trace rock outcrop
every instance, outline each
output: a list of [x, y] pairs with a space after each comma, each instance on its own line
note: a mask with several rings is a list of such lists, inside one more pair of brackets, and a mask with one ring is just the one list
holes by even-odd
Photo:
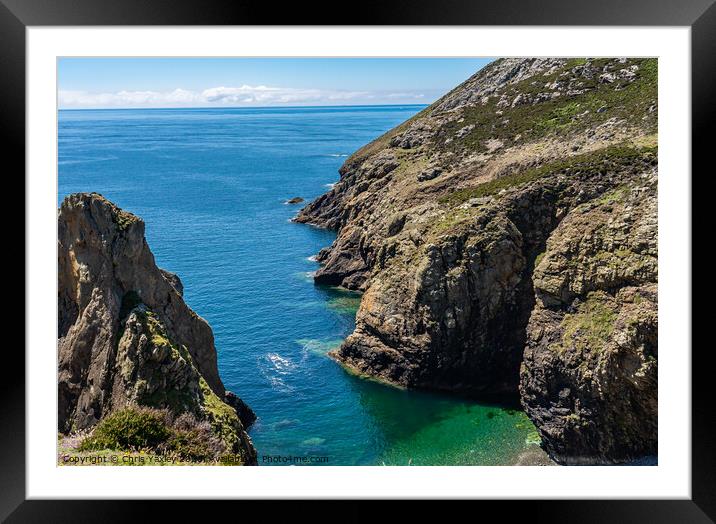
[[657, 333], [658, 321], [657, 298], [657, 206], [655, 173], [646, 172], [638, 179], [582, 206], [563, 220], [549, 239], [545, 253], [535, 269], [533, 278], [537, 300], [528, 325], [521, 384], [523, 404], [542, 432], [547, 451], [560, 462], [582, 464], [627, 461], [645, 454], [657, 455]]
[[178, 277], [157, 267], [144, 236], [144, 223], [140, 218], [118, 208], [100, 194], [71, 194], [61, 204], [58, 220], [58, 349], [59, 355], [58, 400], [59, 432], [89, 429], [109, 413], [134, 405], [165, 409], [174, 415], [191, 414], [194, 420], [209, 422], [214, 433], [222, 439], [228, 452], [239, 455], [243, 464], [256, 464], [256, 452], [245, 430], [255, 417], [252, 411], [232, 393], [226, 391], [219, 376], [213, 334], [208, 324], [188, 307], [182, 298], [183, 286]]
[[339, 285], [364, 292], [354, 332], [332, 356], [351, 369], [401, 386], [449, 391], [486, 398], [519, 399], [540, 431], [545, 449], [561, 463], [599, 463], [624, 461], [656, 451], [656, 236], [657, 122], [656, 61], [648, 59], [509, 59], [495, 61], [419, 114], [357, 151], [340, 169], [341, 178], [329, 192], [307, 205], [294, 220], [339, 230], [336, 242], [316, 256], [322, 265], [314, 278], [318, 284]]

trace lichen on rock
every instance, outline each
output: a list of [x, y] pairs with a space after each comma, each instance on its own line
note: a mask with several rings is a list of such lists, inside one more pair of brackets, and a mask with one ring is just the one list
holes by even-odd
[[548, 451], [563, 463], [584, 464], [627, 461], [657, 453], [657, 365], [658, 351], [656, 177], [653, 171], [593, 201], [565, 219], [550, 238], [544, 258], [535, 270], [534, 281], [537, 302], [527, 327], [528, 336], [521, 375], [522, 404], [536, 422]]

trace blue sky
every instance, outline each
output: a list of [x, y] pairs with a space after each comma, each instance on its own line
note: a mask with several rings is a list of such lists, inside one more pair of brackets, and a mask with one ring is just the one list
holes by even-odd
[[492, 60], [488, 58], [63, 58], [58, 60], [58, 97], [60, 108], [199, 107], [236, 107], [298, 105], [428, 104], [466, 79]]

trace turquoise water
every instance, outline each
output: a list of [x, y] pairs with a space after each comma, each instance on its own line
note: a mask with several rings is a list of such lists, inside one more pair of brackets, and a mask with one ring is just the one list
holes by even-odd
[[335, 233], [289, 222], [299, 207], [283, 204], [290, 197], [316, 198], [338, 179], [337, 170], [349, 153], [418, 112], [423, 106], [382, 106], [378, 107], [61, 111], [59, 115], [59, 203], [69, 192], [96, 191], [146, 220], [146, 236], [159, 266], [179, 274], [184, 284], [186, 302], [211, 324], [215, 334], [220, 373], [227, 388], [237, 393], [253, 407], [259, 418], [250, 431], [260, 457], [267, 455], [326, 457], [328, 465], [379, 464], [512, 464], [519, 454], [534, 445], [535, 431], [523, 413], [438, 395], [399, 390], [350, 375], [325, 355], [352, 331], [359, 296], [342, 290], [314, 286], [311, 274], [319, 266], [309, 258], [334, 240]]

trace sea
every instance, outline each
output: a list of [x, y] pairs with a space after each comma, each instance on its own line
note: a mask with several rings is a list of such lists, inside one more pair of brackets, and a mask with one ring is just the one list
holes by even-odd
[[312, 277], [318, 266], [312, 257], [335, 239], [335, 232], [290, 222], [302, 205], [286, 205], [286, 200], [297, 196], [309, 201], [327, 191], [339, 178], [338, 168], [353, 151], [420, 111], [424, 105], [202, 109], [60, 110], [58, 116], [58, 204], [71, 192], [97, 192], [145, 220], [147, 240], [159, 266], [181, 276], [188, 305], [211, 324], [215, 337], [220, 374], [225, 386], [246, 401], [259, 416], [249, 433], [258, 451], [259, 465], [512, 465], [538, 447], [539, 438], [534, 426], [522, 411], [439, 394], [398, 389], [350, 374], [326, 355], [353, 330], [360, 295], [337, 288], [316, 286]]

